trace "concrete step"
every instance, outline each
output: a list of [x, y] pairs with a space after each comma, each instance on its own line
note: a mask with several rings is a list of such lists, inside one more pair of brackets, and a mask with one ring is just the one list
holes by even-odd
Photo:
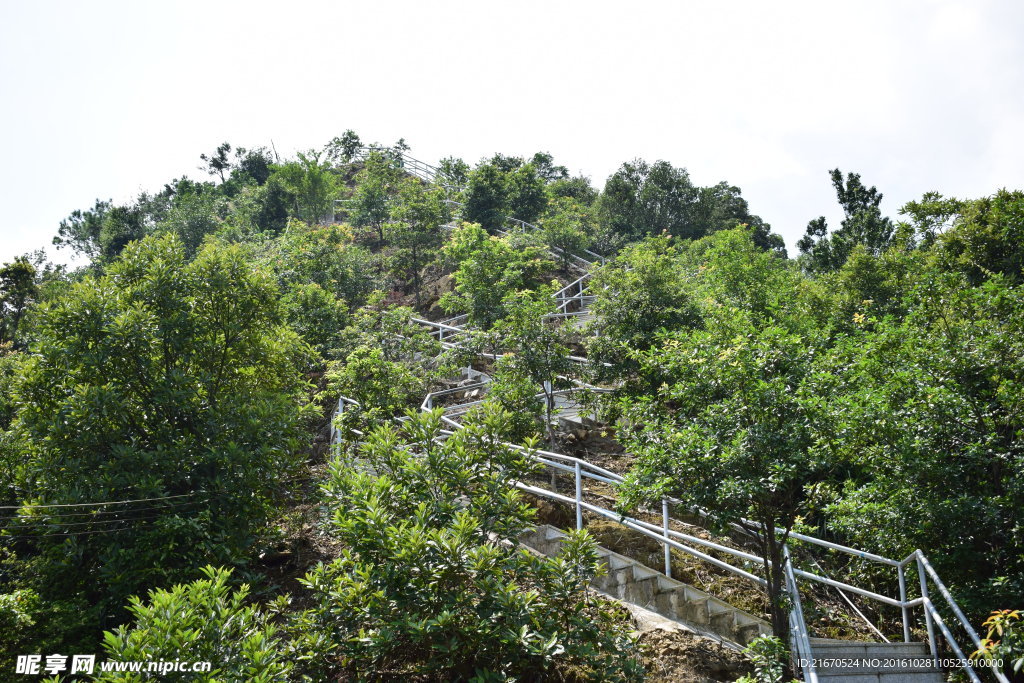
[[[763, 620], [740, 610], [697, 588], [668, 577], [661, 573], [634, 560], [599, 546], [598, 551], [599, 562], [607, 571], [592, 582], [594, 588], [610, 596], [652, 611], [666, 618], [683, 624], [698, 632], [725, 640], [735, 645], [744, 645], [757, 636], [771, 632], [770, 626]], [[542, 525], [520, 536], [520, 543], [546, 555], [557, 555], [566, 533], [547, 525]]]
[[813, 651], [823, 656], [836, 657], [862, 657], [866, 656], [891, 657], [925, 657], [929, 655], [928, 644], [915, 642], [908, 643], [900, 642], [887, 643], [864, 641], [842, 641], [816, 642], [812, 638], [811, 645]]
[[819, 670], [818, 677], [824, 683], [945, 683], [940, 671], [918, 672], [865, 673], [824, 672]]
[[817, 662], [817, 671], [820, 678], [829, 683], [941, 683], [944, 675], [930, 662], [930, 653], [925, 643], [891, 643], [823, 640], [812, 639], [811, 649]]

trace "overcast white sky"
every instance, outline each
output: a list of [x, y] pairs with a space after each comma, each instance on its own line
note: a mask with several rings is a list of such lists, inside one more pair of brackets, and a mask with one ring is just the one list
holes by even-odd
[[791, 250], [811, 217], [839, 214], [826, 171], [834, 167], [857, 172], [886, 195], [882, 206], [889, 214], [929, 189], [964, 198], [986, 195], [1001, 187], [1024, 188], [1024, 3], [1018, 1], [812, 2], [208, 2], [73, 2], [0, 0], [0, 128], [7, 135], [0, 170], [0, 261], [49, 243], [62, 217], [101, 198], [125, 201], [184, 173], [198, 177], [198, 156], [226, 140], [241, 146], [275, 145], [282, 155], [317, 146], [351, 127], [367, 141], [391, 142], [405, 136], [415, 156], [429, 162], [453, 154], [472, 162], [498, 151], [522, 155], [545, 149], [574, 172], [584, 172], [599, 188], [620, 163], [635, 156], [684, 166], [701, 185], [726, 180], [741, 187], [752, 208], [784, 236]]

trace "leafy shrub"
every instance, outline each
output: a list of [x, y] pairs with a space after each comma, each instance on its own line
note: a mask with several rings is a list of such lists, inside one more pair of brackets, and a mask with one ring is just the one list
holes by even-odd
[[744, 653], [754, 666], [754, 676], [742, 676], [736, 683], [781, 683], [785, 678], [789, 653], [784, 643], [778, 637], [765, 635], [754, 639], [744, 648]]
[[296, 622], [295, 654], [306, 674], [322, 680], [346, 672], [367, 678], [420, 676], [430, 680], [534, 680], [555, 672], [580, 680], [634, 680], [639, 674], [635, 645], [611, 611], [585, 590], [596, 569], [595, 544], [585, 533], [573, 534], [558, 559], [539, 558], [512, 544], [529, 523], [532, 512], [510, 484], [532, 470], [522, 452], [499, 444], [508, 416], [494, 410], [442, 442], [440, 412], [413, 415], [399, 428], [387, 424], [376, 429], [358, 449], [358, 461], [335, 460], [326, 489], [333, 501], [332, 529], [348, 548], [333, 562], [317, 566], [305, 579], [317, 603]]
[[[206, 578], [175, 586], [169, 590], [159, 589], [150, 592], [148, 603], [134, 596], [129, 607], [134, 623], [106, 633], [103, 646], [111, 661], [155, 661], [210, 662], [211, 670], [205, 673], [183, 672], [166, 672], [159, 677], [164, 681], [251, 681], [265, 683], [288, 680], [292, 667], [286, 656], [287, 650], [279, 634], [279, 629], [269, 621], [269, 614], [247, 603], [250, 589], [244, 584], [233, 591], [229, 584], [231, 570], [207, 566], [201, 571]], [[99, 675], [98, 680], [123, 682], [145, 680], [139, 674], [107, 672]]]
[[[38, 532], [26, 557], [32, 568], [20, 574], [37, 578], [39, 593], [48, 599], [79, 589], [109, 609], [120, 608], [127, 596], [150, 586], [187, 576], [205, 562], [234, 563], [242, 559], [274, 509], [278, 481], [296, 465], [308, 415], [308, 386], [300, 370], [310, 364], [311, 350], [283, 323], [275, 285], [264, 273], [253, 269], [240, 248], [209, 245], [190, 263], [179, 240], [172, 235], [131, 244], [103, 278], [88, 278], [40, 312], [39, 341], [18, 387], [19, 413], [11, 430], [17, 438], [19, 465], [15, 472], [14, 493], [23, 508], [17, 536]], [[184, 496], [141, 506], [92, 507], [107, 516], [50, 516], [43, 505], [163, 498]]]
[[1024, 669], [1024, 622], [1021, 618], [1021, 610], [998, 610], [993, 612], [983, 624], [988, 630], [986, 637], [982, 641], [982, 647], [972, 654], [972, 658], [987, 659], [1003, 659], [1003, 673], [1009, 677], [1019, 677]]

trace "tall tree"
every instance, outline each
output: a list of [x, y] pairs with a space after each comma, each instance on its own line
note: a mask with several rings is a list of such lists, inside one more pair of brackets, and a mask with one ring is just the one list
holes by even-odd
[[694, 225], [694, 209], [699, 197], [698, 188], [693, 185], [686, 170], [674, 167], [666, 161], [658, 161], [652, 165], [643, 160], [638, 159], [624, 164], [607, 181], [601, 199], [601, 215], [612, 231], [633, 240], [663, 232], [686, 238], [700, 237]]
[[555, 450], [555, 433], [552, 418], [555, 405], [554, 390], [567, 386], [564, 377], [571, 373], [573, 362], [568, 359], [570, 353], [570, 331], [565, 324], [565, 318], [547, 319], [554, 311], [553, 287], [547, 286], [534, 291], [526, 290], [511, 292], [501, 301], [506, 314], [494, 325], [490, 333], [493, 340], [488, 345], [502, 350], [503, 354], [497, 362], [500, 370], [512, 372], [529, 380], [535, 388], [544, 392], [545, 424], [549, 446]]
[[462, 212], [463, 219], [490, 229], [498, 228], [504, 223], [506, 208], [506, 197], [505, 174], [494, 164], [480, 165], [470, 173], [464, 194], [464, 206]]
[[199, 169], [204, 170], [212, 176], [219, 176], [222, 183], [227, 179], [225, 173], [231, 170], [232, 165], [229, 156], [232, 150], [232, 147], [227, 141], [218, 146], [215, 152], [211, 155], [201, 154], [200, 159], [206, 164]]
[[862, 183], [859, 174], [848, 173], [845, 182], [840, 169], [834, 169], [829, 173], [840, 204], [845, 215], [840, 228], [829, 235], [826, 218], [820, 217], [809, 223], [804, 236], [797, 244], [805, 267], [809, 272], [823, 272], [834, 271], [842, 266], [855, 246], [862, 245], [873, 255], [878, 255], [888, 246], [893, 235], [893, 224], [889, 218], [882, 216], [879, 205], [883, 197], [874, 186], [868, 188]]
[[536, 285], [539, 276], [553, 266], [540, 245], [535, 243], [516, 244], [510, 239], [491, 236], [477, 224], [463, 223], [442, 250], [444, 257], [458, 266], [454, 273], [455, 291], [447, 293], [441, 300], [441, 305], [450, 312], [467, 312], [472, 323], [486, 330], [505, 313], [502, 301], [511, 292]]
[[401, 175], [401, 171], [391, 156], [379, 150], [373, 150], [366, 158], [364, 167], [357, 176], [357, 186], [352, 199], [351, 212], [353, 223], [358, 227], [371, 227], [376, 231], [379, 243], [384, 243], [384, 225], [390, 216], [390, 204]]
[[38, 294], [38, 288], [35, 281], [36, 270], [26, 257], [18, 257], [13, 262], [0, 265], [0, 344], [16, 341], [20, 324], [25, 312]]
[[786, 262], [756, 247], [749, 229], [722, 231], [689, 245], [675, 263], [676, 284], [699, 308], [697, 325], [683, 318], [650, 337], [628, 342], [625, 350], [640, 381], [628, 384], [618, 407], [630, 418], [625, 440], [638, 458], [625, 486], [630, 502], [676, 496], [690, 507], [712, 510], [718, 524], [739, 523], [754, 537], [763, 563], [774, 632], [784, 639], [788, 629], [785, 601], [783, 548], [794, 523], [811, 508], [814, 489], [830, 474], [832, 458], [817, 446], [821, 437], [819, 403], [822, 393], [814, 380], [815, 362], [828, 342], [828, 331], [817, 327], [793, 292], [798, 275]]
[[100, 237], [106, 215], [112, 206], [111, 200], [103, 201], [97, 199], [93, 208], [84, 210], [76, 209], [65, 219], [61, 221], [57, 234], [53, 239], [53, 243], [58, 249], [69, 248], [81, 255], [93, 260], [99, 257], [101, 252]]
[[333, 216], [334, 201], [340, 189], [340, 181], [333, 171], [329, 162], [322, 158], [324, 153], [313, 150], [297, 153], [297, 161], [283, 165], [278, 172], [285, 186], [295, 197], [297, 215], [309, 225], [319, 224]]
[[327, 150], [328, 158], [331, 163], [350, 163], [355, 157], [362, 145], [360, 137], [352, 130], [348, 129], [339, 137], [335, 137], [327, 146]]
[[[109, 610], [120, 609], [126, 597], [156, 584], [177, 580], [204, 563], [231, 564], [244, 558], [274, 509], [283, 474], [293, 471], [303, 438], [307, 385], [303, 373], [311, 351], [282, 323], [277, 290], [264, 271], [254, 269], [241, 248], [209, 245], [190, 263], [176, 235], [145, 239], [129, 247], [101, 278], [87, 278], [40, 312], [34, 358], [18, 387], [23, 401], [14, 426], [21, 465], [9, 483], [33, 528], [17, 533], [34, 535], [36, 588], [51, 597], [80, 591]], [[163, 499], [170, 496], [181, 505], [154, 503], [149, 514], [138, 515], [132, 507], [92, 505], [102, 515], [92, 518], [59, 517], [36, 505], [63, 505], [139, 499]]]
[[385, 237], [394, 250], [392, 255], [393, 271], [412, 279], [415, 292], [416, 306], [420, 306], [422, 270], [436, 254], [442, 240], [441, 226], [450, 216], [445, 200], [444, 192], [441, 188], [425, 186], [419, 179], [407, 177], [400, 183], [397, 201], [391, 211], [392, 221], [385, 226]]

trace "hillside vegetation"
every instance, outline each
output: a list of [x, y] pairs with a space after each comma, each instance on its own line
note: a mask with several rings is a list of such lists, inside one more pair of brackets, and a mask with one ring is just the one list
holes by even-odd
[[[211, 661], [209, 680], [643, 680], [646, 656], [621, 608], [586, 589], [598, 566], [592, 535], [574, 532], [559, 558], [537, 557], [514, 544], [538, 513], [508, 482], [538, 476], [534, 464], [506, 442], [535, 447], [567, 442], [536, 392], [556, 390], [567, 376], [615, 389], [596, 399], [604, 433], [627, 453], [624, 511], [670, 496], [713, 513], [719, 532], [735, 521], [804, 532], [899, 559], [923, 548], [976, 627], [994, 610], [1022, 605], [1024, 568], [1024, 192], [1003, 190], [975, 200], [926, 195], [890, 219], [879, 212], [880, 193], [854, 173], [830, 172], [844, 219], [836, 229], [812, 219], [794, 256], [728, 181], [702, 188], [669, 162], [627, 161], [598, 189], [541, 151], [529, 159], [498, 154], [475, 165], [447, 157], [427, 183], [402, 161], [407, 144], [367, 148], [351, 130], [323, 147], [284, 161], [264, 150], [221, 146], [200, 158], [210, 181], [180, 178], [123, 206], [100, 200], [62, 221], [53, 242], [82, 256], [88, 265], [70, 271], [32, 253], [0, 267], [0, 666], [8, 676], [17, 654], [100, 653], [100, 659]], [[438, 412], [418, 412], [424, 395], [473, 362], [494, 376], [487, 401], [447, 440]], [[605, 261], [592, 272], [593, 320], [586, 329], [543, 322], [554, 310], [551, 292], [578, 277], [571, 257], [586, 250]], [[760, 535], [775, 631], [784, 634], [780, 537]], [[463, 314], [473, 332], [459, 349], [446, 349], [413, 319]], [[819, 556], [833, 577], [891, 592], [891, 578], [856, 560]], [[864, 606], [885, 627], [897, 631], [895, 611]], [[336, 425], [329, 419], [341, 396], [353, 402]], [[342, 448], [328, 448], [332, 428], [342, 430]], [[508, 217], [540, 227], [508, 231]], [[138, 680], [109, 672], [103, 680]]]

